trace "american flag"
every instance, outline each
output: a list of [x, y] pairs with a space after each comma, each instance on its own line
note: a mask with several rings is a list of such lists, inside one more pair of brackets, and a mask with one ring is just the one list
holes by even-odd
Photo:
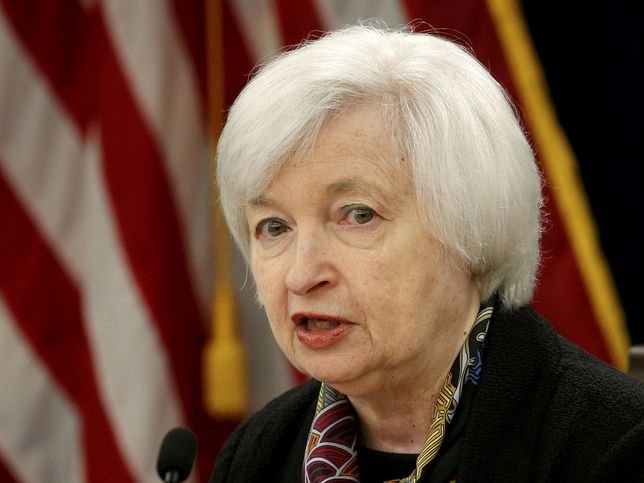
[[207, 131], [205, 125], [202, 5], [197, 2], [125, 2], [73, 1], [23, 2], [3, 1], [0, 10], [0, 218], [2, 222], [1, 251], [0, 345], [7, 360], [1, 371], [0, 450], [7, 482], [153, 481], [157, 447], [166, 429], [186, 424], [202, 434], [210, 430], [201, 404], [200, 351], [206, 334], [212, 273]]
[[[232, 425], [207, 416], [203, 401], [201, 352], [208, 336], [213, 279], [212, 212], [210, 198], [206, 58], [206, 6], [203, 0], [50, 0], [39, 2], [0, 0], [0, 315], [0, 482], [157, 482], [154, 468], [158, 445], [168, 428], [186, 424], [198, 434], [200, 450], [193, 481], [206, 481], [218, 449]], [[626, 343], [620, 311], [607, 313], [593, 304], [599, 279], [603, 305], [617, 307], [603, 262], [593, 238], [581, 248], [570, 241], [585, 227], [569, 228], [566, 204], [550, 189], [560, 181], [549, 160], [542, 130], [531, 118], [530, 102], [516, 65], [502, 20], [519, 14], [513, 1], [329, 0], [223, 0], [212, 4], [220, 10], [224, 97], [228, 106], [246, 81], [253, 66], [282, 47], [361, 18], [379, 17], [393, 27], [421, 18], [446, 35], [472, 45], [475, 52], [522, 106], [549, 183], [546, 188], [552, 214], [544, 241], [547, 254], [536, 299], [539, 306], [561, 332], [609, 362], [623, 366]], [[250, 411], [300, 380], [278, 352], [262, 313], [254, 304], [242, 260], [234, 253], [232, 262], [240, 325], [249, 358]], [[580, 252], [599, 263], [599, 272], [582, 268]]]

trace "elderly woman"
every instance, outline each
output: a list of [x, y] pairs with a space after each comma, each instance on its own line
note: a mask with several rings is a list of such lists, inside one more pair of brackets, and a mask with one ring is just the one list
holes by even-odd
[[293, 366], [311, 377], [311, 381], [284, 394], [239, 426], [218, 456], [212, 481], [259, 482], [508, 481], [640, 481], [644, 457], [644, 389], [559, 337], [540, 316], [526, 306], [532, 295], [539, 258], [541, 193], [539, 173], [529, 144], [503, 89], [465, 49], [436, 36], [359, 25], [338, 31], [284, 54], [261, 68], [233, 105], [218, 148], [218, 179], [223, 210], [235, 240], [248, 261], [276, 341]]

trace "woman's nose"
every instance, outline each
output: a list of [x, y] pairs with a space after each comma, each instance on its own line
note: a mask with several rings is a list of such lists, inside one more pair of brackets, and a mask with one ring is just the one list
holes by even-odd
[[326, 286], [333, 285], [337, 277], [329, 252], [328, 241], [324, 235], [319, 233], [303, 236], [299, 235], [295, 245], [286, 278], [286, 285], [289, 291], [297, 295], [306, 295]]

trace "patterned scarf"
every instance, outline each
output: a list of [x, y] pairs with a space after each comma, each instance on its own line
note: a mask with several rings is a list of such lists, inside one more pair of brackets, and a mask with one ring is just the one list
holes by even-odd
[[[357, 423], [353, 409], [347, 397], [328, 384], [322, 383], [319, 395], [315, 414], [308, 438], [303, 469], [305, 483], [360, 482], [357, 448]], [[452, 366], [437, 399], [430, 426], [424, 446], [416, 461], [416, 468], [409, 476], [400, 480], [392, 480], [386, 483], [415, 483], [419, 481], [425, 468], [436, 458], [459, 403], [465, 393], [473, 391], [479, 380], [482, 369], [482, 358], [486, 335], [493, 309], [491, 305], [483, 307], [479, 312], [472, 329], [467, 339]]]

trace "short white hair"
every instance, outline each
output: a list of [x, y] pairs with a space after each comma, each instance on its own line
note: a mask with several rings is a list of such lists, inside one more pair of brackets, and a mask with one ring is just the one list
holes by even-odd
[[248, 260], [250, 236], [245, 208], [263, 192], [284, 163], [296, 153], [311, 148], [322, 126], [336, 115], [353, 107], [371, 105], [378, 108], [400, 154], [409, 164], [420, 214], [433, 235], [447, 248], [461, 257], [469, 268], [484, 301], [498, 293], [503, 309], [512, 309], [528, 303], [532, 296], [539, 259], [539, 243], [541, 231], [541, 179], [531, 148], [506, 92], [466, 48], [433, 34], [390, 29], [371, 24], [347, 27], [307, 42], [260, 67], [232, 106], [220, 139], [217, 154], [217, 177], [222, 209], [234, 239]]

